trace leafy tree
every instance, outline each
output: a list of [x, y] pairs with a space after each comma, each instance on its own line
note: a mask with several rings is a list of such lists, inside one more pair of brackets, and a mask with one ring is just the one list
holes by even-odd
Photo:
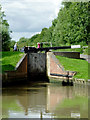
[[87, 44], [89, 39], [89, 35], [87, 27], [88, 29], [89, 27], [88, 28], [89, 23], [89, 19], [88, 21], [89, 15], [89, 8], [88, 8], [90, 3], [89, 2], [83, 3], [85, 2], [64, 2], [63, 4], [64, 6], [59, 12], [57, 19], [57, 25], [56, 23], [54, 30], [55, 28], [54, 33], [54, 38], [56, 42], [59, 40], [59, 43], [66, 44], [66, 43], [71, 44]]
[[14, 46], [16, 42], [17, 41], [12, 40], [10, 46], [10, 48], [14, 48]]
[[19, 48], [26, 46], [28, 46], [28, 38], [22, 37], [21, 37], [17, 43]]
[[5, 21], [5, 17], [6, 17], [4, 13], [4, 12], [1, 11], [2, 8], [0, 4], [0, 20], [1, 18], [0, 23], [0, 31], [1, 29], [0, 34], [2, 35], [2, 39], [1, 38], [0, 40], [2, 40], [2, 48], [3, 51], [7, 51], [10, 50], [10, 44], [11, 40], [10, 33], [11, 31], [9, 29], [9, 25], [7, 21], [6, 19]]

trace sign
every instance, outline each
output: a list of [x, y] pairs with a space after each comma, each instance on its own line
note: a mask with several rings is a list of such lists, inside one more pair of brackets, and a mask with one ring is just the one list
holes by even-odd
[[79, 45], [71, 45], [71, 48], [81, 48], [81, 46]]

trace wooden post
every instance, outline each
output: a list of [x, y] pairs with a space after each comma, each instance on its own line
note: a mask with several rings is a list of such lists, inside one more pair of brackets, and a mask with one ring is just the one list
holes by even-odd
[[67, 85], [69, 85], [69, 71], [67, 71]]

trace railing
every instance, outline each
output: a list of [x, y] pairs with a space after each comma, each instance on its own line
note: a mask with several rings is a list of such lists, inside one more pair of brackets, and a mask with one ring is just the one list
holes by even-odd
[[29, 47], [25, 47], [25, 50], [24, 48], [25, 53], [32, 52], [36, 53], [40, 51], [42, 52], [43, 51], [48, 52], [50, 50], [65, 49], [69, 49], [73, 48], [71, 49], [76, 48], [80, 48], [80, 45], [73, 45], [69, 46], [65, 46], [55, 47], [49, 47], [41, 48]]

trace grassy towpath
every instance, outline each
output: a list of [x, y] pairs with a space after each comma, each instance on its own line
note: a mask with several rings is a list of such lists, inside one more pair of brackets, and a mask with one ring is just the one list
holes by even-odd
[[57, 58], [64, 67], [66, 69], [64, 70], [75, 71], [78, 73], [73, 77], [79, 79], [83, 79], [88, 80], [88, 62], [86, 60], [78, 59], [67, 58], [67, 57], [56, 56]]
[[10, 52], [2, 52], [2, 58], [0, 58], [0, 67], [2, 64], [2, 73], [4, 73], [4, 71], [10, 70], [14, 70], [16, 66], [16, 65], [21, 58], [21, 57], [25, 54], [17, 51], [16, 52], [10, 51], [8, 51]]

